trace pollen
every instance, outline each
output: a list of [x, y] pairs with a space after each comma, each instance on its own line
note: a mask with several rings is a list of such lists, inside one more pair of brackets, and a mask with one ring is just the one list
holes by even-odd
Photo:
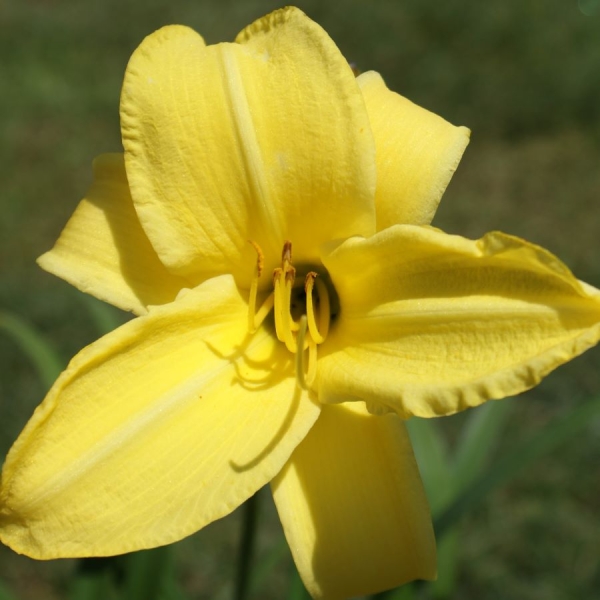
[[[315, 271], [309, 271], [300, 277], [292, 263], [292, 242], [285, 241], [281, 256], [281, 266], [273, 269], [272, 280], [273, 289], [257, 310], [259, 282], [264, 266], [264, 255], [258, 243], [250, 241], [257, 254], [257, 260], [250, 288], [248, 306], [248, 329], [251, 334], [257, 330], [272, 310], [274, 314], [275, 335], [295, 357], [296, 377], [299, 386], [304, 389], [310, 389], [315, 380], [317, 364], [317, 347], [324, 342], [328, 335], [331, 318], [331, 302], [327, 285]], [[304, 306], [297, 308], [298, 289], [303, 283], [305, 298]]]

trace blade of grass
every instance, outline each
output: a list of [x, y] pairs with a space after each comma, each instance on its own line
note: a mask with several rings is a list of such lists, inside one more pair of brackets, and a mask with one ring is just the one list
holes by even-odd
[[508, 454], [499, 460], [492, 468], [475, 479], [439, 516], [434, 523], [437, 537], [441, 538], [465, 514], [480, 502], [494, 489], [508, 482], [537, 459], [551, 451], [572, 437], [586, 427], [592, 419], [600, 417], [600, 399], [594, 399], [583, 404], [568, 414], [557, 419], [516, 447]]
[[42, 383], [48, 390], [63, 369], [64, 362], [58, 354], [46, 340], [24, 319], [16, 315], [4, 311], [0, 313], [0, 329], [7, 333], [29, 358], [35, 368]]

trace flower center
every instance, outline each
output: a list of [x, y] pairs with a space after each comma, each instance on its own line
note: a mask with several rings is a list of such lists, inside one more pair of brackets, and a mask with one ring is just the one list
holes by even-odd
[[257, 263], [251, 285], [249, 299], [248, 328], [250, 333], [255, 332], [269, 314], [273, 310], [276, 336], [296, 358], [296, 374], [299, 385], [304, 389], [309, 389], [314, 381], [316, 372], [317, 346], [323, 343], [328, 335], [332, 314], [332, 305], [328, 285], [316, 271], [309, 270], [301, 278], [292, 264], [292, 242], [286, 241], [283, 246], [281, 266], [274, 269], [272, 278], [273, 282], [273, 289], [257, 310], [258, 287], [264, 264], [264, 255], [256, 242], [250, 241], [257, 254]]

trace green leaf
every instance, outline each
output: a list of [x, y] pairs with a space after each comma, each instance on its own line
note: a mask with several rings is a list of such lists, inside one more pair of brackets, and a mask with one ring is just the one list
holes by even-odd
[[69, 600], [117, 600], [115, 582], [120, 579], [122, 571], [122, 557], [116, 555], [115, 557], [83, 558], [78, 560], [76, 569], [71, 581], [68, 596]]
[[256, 595], [261, 589], [268, 577], [282, 560], [289, 556], [289, 548], [285, 539], [281, 538], [270, 550], [267, 554], [258, 561], [252, 571], [249, 586], [249, 597], [261, 597]]
[[485, 469], [494, 450], [503, 432], [514, 403], [514, 399], [506, 399], [501, 401], [491, 401], [471, 411], [467, 423], [462, 432], [461, 439], [452, 464], [453, 478], [456, 491], [462, 490]]
[[447, 446], [436, 422], [431, 419], [424, 419], [413, 417], [406, 422], [420, 472], [433, 514], [438, 513], [451, 499], [453, 491], [453, 483], [450, 465], [448, 457], [449, 453]]
[[428, 587], [433, 598], [452, 598], [455, 589], [460, 555], [460, 532], [458, 528], [454, 527], [446, 533], [446, 535], [437, 540], [437, 562], [438, 570], [437, 579], [429, 583]]
[[27, 321], [16, 315], [2, 311], [0, 315], [0, 329], [10, 336], [29, 358], [36, 370], [45, 388], [49, 389], [63, 369], [64, 362], [58, 354], [52, 347]]
[[310, 596], [307, 591], [301, 579], [299, 574], [296, 569], [294, 569], [292, 575], [288, 592], [287, 600], [310, 600]]
[[174, 563], [171, 545], [147, 550], [124, 555], [125, 579], [121, 596], [125, 600], [179, 600], [184, 598], [183, 593], [176, 584], [174, 574]]
[[600, 399], [594, 399], [583, 404], [569, 413], [557, 419], [520, 444], [494, 464], [492, 468], [475, 479], [442, 513], [435, 521], [436, 535], [440, 538], [465, 514], [484, 499], [490, 492], [509, 481], [539, 458], [573, 437], [583, 429], [588, 426], [593, 419], [600, 417]]
[[73, 579], [70, 587], [69, 600], [108, 600], [115, 597], [114, 587], [109, 573], [104, 572], [98, 573], [86, 573], [76, 575]]
[[125, 314], [121, 311], [112, 306], [105, 303], [87, 294], [81, 293], [77, 293], [78, 297], [85, 306], [99, 335], [104, 335], [112, 331], [125, 322], [126, 318]]
[[407, 584], [394, 589], [379, 593], [372, 596], [372, 600], [416, 600], [416, 586], [413, 584]]

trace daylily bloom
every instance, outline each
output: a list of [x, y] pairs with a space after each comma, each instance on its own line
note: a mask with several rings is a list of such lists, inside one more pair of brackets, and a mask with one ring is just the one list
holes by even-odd
[[242, 31], [235, 43], [206, 46], [199, 35], [182, 26], [167, 27], [146, 38], [130, 59], [122, 90], [121, 113], [124, 154], [102, 155], [94, 164], [94, 182], [52, 250], [38, 259], [41, 266], [84, 291], [139, 316], [80, 352], [69, 364], [12, 448], [4, 467], [0, 500], [0, 537], [16, 551], [38, 558], [109, 555], [171, 543], [226, 515], [270, 481], [287, 540], [304, 583], [314, 598], [341, 598], [375, 592], [415, 579], [435, 577], [435, 546], [428, 507], [402, 419], [446, 415], [533, 387], [543, 376], [599, 341], [600, 292], [577, 280], [561, 262], [545, 250], [514, 237], [494, 232], [475, 242], [429, 227], [441, 196], [467, 144], [469, 134], [388, 90], [379, 75], [369, 72], [356, 77], [326, 32], [295, 8], [276, 11]]

